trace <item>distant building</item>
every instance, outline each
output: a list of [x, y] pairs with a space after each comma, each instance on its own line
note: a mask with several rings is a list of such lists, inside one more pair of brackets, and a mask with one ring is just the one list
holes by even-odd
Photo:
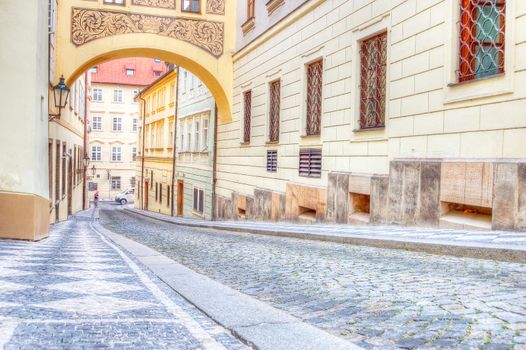
[[88, 173], [90, 177], [89, 181], [90, 199], [97, 190], [101, 199], [113, 200], [115, 195], [127, 189], [135, 187], [136, 182], [135, 178], [137, 147], [137, 137], [139, 126], [139, 105], [136, 98], [140, 90], [167, 72], [165, 63], [159, 60], [144, 58], [128, 58], [115, 60], [98, 65], [91, 69], [92, 86], [92, 103], [90, 109], [90, 125], [91, 131], [89, 149], [90, 163]]
[[[178, 80], [176, 70], [171, 71], [140, 93], [140, 99], [145, 101], [145, 134], [138, 137], [140, 145], [144, 136], [144, 164], [138, 164], [138, 178], [142, 178], [142, 192], [138, 193], [136, 207], [167, 214], [188, 217], [212, 219], [213, 183], [213, 163], [215, 102], [210, 92], [198, 78], [188, 71], [180, 68], [180, 75]], [[177, 124], [174, 130], [175, 92], [179, 83]], [[176, 159], [173, 158], [174, 131], [176, 140]], [[172, 174], [175, 160], [175, 178]]]

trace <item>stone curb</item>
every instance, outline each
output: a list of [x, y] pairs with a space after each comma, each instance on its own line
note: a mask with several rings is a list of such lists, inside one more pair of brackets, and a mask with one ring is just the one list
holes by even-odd
[[345, 234], [317, 233], [279, 229], [279, 231], [272, 227], [266, 229], [229, 225], [222, 222], [206, 222], [188, 219], [181, 220], [169, 216], [163, 217], [156, 213], [150, 214], [140, 210], [125, 207], [123, 210], [152, 219], [183, 226], [220, 230], [234, 232], [247, 233], [319, 241], [338, 243], [389, 249], [397, 249], [443, 255], [520, 263], [526, 263], [526, 248], [521, 248], [514, 246], [486, 244], [477, 242], [445, 242], [441, 240], [434, 240], [424, 239], [416, 240], [404, 238]]
[[244, 343], [256, 349], [267, 350], [319, 350], [323, 349], [340, 350], [357, 350], [362, 348], [328, 333], [284, 312], [258, 300], [219, 283], [176, 262], [148, 247], [106, 229], [96, 222], [92, 222], [92, 227], [101, 233], [131, 254], [147, 267], [164, 282], [204, 313], [218, 323], [229, 330]]

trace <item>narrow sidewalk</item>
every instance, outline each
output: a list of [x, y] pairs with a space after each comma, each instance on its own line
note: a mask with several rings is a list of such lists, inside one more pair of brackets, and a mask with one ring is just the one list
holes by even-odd
[[128, 212], [171, 223], [184, 226], [285, 237], [321, 241], [377, 247], [377, 248], [400, 249], [438, 254], [522, 263], [526, 263], [526, 233], [522, 232], [490, 231], [474, 231], [413, 227], [389, 226], [363, 226], [324, 224], [305, 225], [301, 224], [245, 221], [212, 221], [175, 217], [133, 208], [130, 204], [122, 208]]

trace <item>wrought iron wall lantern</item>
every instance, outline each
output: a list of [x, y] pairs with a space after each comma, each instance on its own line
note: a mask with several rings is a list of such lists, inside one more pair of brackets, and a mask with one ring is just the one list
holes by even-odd
[[61, 110], [67, 106], [68, 98], [70, 93], [70, 89], [65, 83], [65, 79], [62, 75], [58, 84], [53, 87], [54, 99], [54, 104], [58, 109], [58, 114], [49, 114], [49, 121], [50, 121], [56, 118], [60, 119], [61, 114]]

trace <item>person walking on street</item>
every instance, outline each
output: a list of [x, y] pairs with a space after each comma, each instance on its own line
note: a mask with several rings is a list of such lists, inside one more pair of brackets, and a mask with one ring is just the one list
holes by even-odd
[[99, 193], [97, 190], [94, 195], [94, 207], [96, 208], [98, 207], [99, 197]]

